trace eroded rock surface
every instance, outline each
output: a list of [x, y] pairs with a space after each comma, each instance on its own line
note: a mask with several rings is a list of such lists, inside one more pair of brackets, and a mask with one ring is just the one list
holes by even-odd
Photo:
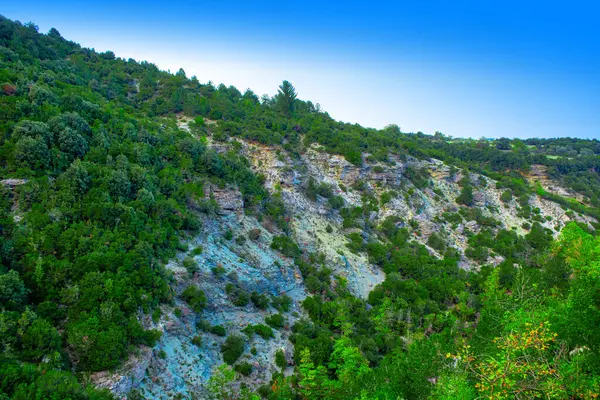
[[[457, 213], [461, 206], [455, 202], [461, 191], [459, 181], [467, 176], [473, 185], [473, 205], [483, 216], [495, 219], [500, 225], [493, 230], [506, 229], [526, 234], [526, 219], [520, 216], [519, 205], [514, 199], [506, 202], [501, 201], [502, 190], [489, 178], [452, 168], [437, 160], [420, 160], [410, 157], [390, 157], [387, 163], [369, 163], [367, 154], [362, 166], [353, 165], [340, 156], [327, 154], [314, 145], [294, 159], [279, 148], [240, 141], [242, 150], [255, 172], [265, 177], [265, 188], [283, 200], [293, 239], [304, 251], [322, 254], [328, 267], [345, 280], [351, 292], [356, 296], [367, 298], [370, 291], [385, 279], [385, 274], [363, 254], [350, 251], [346, 235], [352, 232], [359, 233], [366, 240], [379, 240], [373, 228], [392, 217], [400, 227], [409, 227], [414, 240], [426, 246], [433, 255], [442, 256], [427, 244], [432, 234], [441, 235], [447, 245], [456, 249], [461, 256], [459, 265], [466, 269], [480, 267], [474, 261], [464, 256], [470, 234], [481, 232], [482, 226], [475, 220], [449, 221], [443, 216]], [[180, 294], [190, 285], [198, 286], [206, 295], [208, 303], [203, 311], [195, 313], [179, 295], [173, 304], [162, 306], [162, 317], [156, 322], [144, 316], [144, 326], [164, 332], [160, 342], [154, 349], [144, 349], [116, 373], [97, 373], [93, 378], [97, 385], [108, 388], [121, 395], [135, 388], [146, 398], [205, 398], [206, 385], [216, 367], [223, 363], [220, 348], [226, 338], [197, 328], [200, 321], [223, 326], [228, 334], [239, 334], [249, 324], [264, 324], [264, 319], [277, 311], [257, 309], [254, 305], [236, 306], [225, 290], [228, 284], [246, 291], [275, 296], [286, 294], [292, 298], [291, 310], [284, 314], [287, 326], [276, 331], [273, 339], [265, 340], [256, 335], [248, 339], [242, 359], [254, 366], [251, 376], [240, 380], [253, 388], [268, 382], [275, 368], [274, 353], [282, 348], [290, 360], [294, 350], [288, 339], [292, 324], [304, 315], [300, 304], [307, 295], [301, 274], [293, 261], [270, 247], [273, 236], [283, 234], [267, 220], [259, 221], [257, 216], [245, 215], [242, 196], [236, 188], [205, 185], [205, 199], [214, 199], [220, 211], [216, 216], [207, 217], [199, 213], [202, 224], [201, 234], [189, 241], [189, 250], [180, 254], [166, 266], [176, 293]], [[318, 196], [313, 201], [306, 196], [308, 179], [329, 186], [333, 194], [342, 198], [345, 207], [362, 207], [365, 194], [378, 200], [378, 207], [364, 218], [365, 228], [344, 229], [343, 219], [324, 197]], [[572, 220], [589, 223], [589, 217], [567, 212], [556, 203], [532, 196], [529, 202], [532, 209], [539, 209], [539, 221], [556, 235], [565, 224]], [[500, 255], [490, 254], [486, 264], [496, 265], [504, 260]], [[217, 151], [227, 151], [231, 146], [226, 143], [209, 142]], [[425, 178], [417, 186], [411, 178], [415, 173]], [[190, 257], [194, 259], [195, 271], [184, 265]], [[201, 347], [191, 343], [195, 336], [202, 336]], [[188, 120], [179, 120], [180, 127], [188, 130]], [[226, 239], [226, 231], [231, 233], [231, 239]], [[202, 247], [201, 254], [193, 251]], [[387, 202], [380, 201], [385, 194]]]

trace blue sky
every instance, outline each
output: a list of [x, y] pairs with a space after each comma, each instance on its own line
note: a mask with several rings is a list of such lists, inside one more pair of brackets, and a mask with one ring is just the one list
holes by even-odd
[[443, 1], [345, 2], [205, 1], [195, 2], [109, 1], [88, 3], [67, 1], [0, 1], [0, 14], [23, 22], [34, 21], [43, 33], [55, 26], [64, 37], [100, 51], [113, 50], [118, 56], [153, 62], [162, 68], [174, 71], [182, 67], [189, 76], [196, 75], [201, 82], [213, 81], [272, 95], [281, 81], [286, 78], [295, 85], [300, 98], [320, 103], [334, 118], [378, 128], [394, 122], [405, 131], [441, 132], [458, 137], [545, 137], [568, 136], [600, 138], [600, 32], [597, 27], [600, 6], [590, 1]]

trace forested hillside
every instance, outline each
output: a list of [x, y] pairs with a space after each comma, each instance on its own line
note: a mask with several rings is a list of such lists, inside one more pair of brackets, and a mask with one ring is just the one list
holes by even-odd
[[[596, 231], [600, 214], [600, 141], [576, 139], [464, 139], [404, 132], [395, 124], [379, 130], [336, 121], [317, 104], [298, 99], [294, 86], [285, 80], [273, 97], [187, 77], [183, 69], [172, 75], [147, 62], [117, 58], [112, 52], [99, 53], [62, 38], [57, 29], [41, 35], [33, 23], [23, 24], [0, 17], [0, 258], [0, 398], [29, 399], [189, 398], [308, 399], [592, 399], [600, 396], [600, 244]], [[507, 136], [528, 136], [528, 132], [507, 132]], [[134, 373], [136, 363], [145, 367]]]

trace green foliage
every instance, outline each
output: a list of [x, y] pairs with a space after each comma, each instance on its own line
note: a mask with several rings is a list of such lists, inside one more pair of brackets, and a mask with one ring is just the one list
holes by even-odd
[[211, 325], [208, 321], [204, 320], [200, 320], [196, 325], [197, 329], [202, 331], [211, 333], [221, 337], [225, 337], [226, 335], [226, 330], [223, 326], [219, 325]]
[[283, 295], [276, 297], [272, 297], [271, 301], [271, 305], [276, 309], [281, 312], [288, 312], [290, 307], [292, 303], [292, 299], [288, 296], [284, 294]]
[[21, 308], [26, 299], [28, 291], [16, 270], [12, 270], [0, 275], [0, 308], [8, 310], [17, 310]]
[[197, 246], [199, 247], [195, 247], [190, 254], [193, 256], [201, 255], [203, 251], [203, 250], [202, 246]]
[[284, 370], [287, 366], [287, 362], [284, 351], [282, 349], [278, 349], [275, 353], [275, 364], [282, 370]]
[[261, 324], [257, 324], [253, 325], [249, 325], [241, 331], [246, 334], [251, 338], [255, 333], [261, 337], [266, 340], [273, 338], [274, 336], [273, 330], [268, 326]]
[[253, 369], [251, 364], [245, 361], [240, 363], [239, 363], [234, 366], [234, 370], [244, 376], [248, 376], [252, 373], [252, 369]]
[[195, 312], [201, 312], [206, 305], [207, 304], [207, 300], [206, 296], [203, 291], [194, 285], [190, 285], [182, 292], [182, 296], [185, 300]]
[[268, 297], [264, 294], [259, 294], [258, 292], [254, 291], [253, 290], [250, 297], [253, 304], [258, 308], [262, 310], [264, 310], [268, 308], [270, 302]]
[[194, 336], [191, 341], [195, 346], [200, 347], [202, 346], [202, 337], [198, 335], [196, 336]]
[[500, 198], [504, 203], [507, 203], [511, 201], [513, 197], [512, 192], [508, 190], [503, 192]]
[[282, 235], [280, 236], [274, 236], [271, 244], [271, 248], [279, 251], [285, 255], [289, 257], [295, 257], [300, 255], [301, 251], [299, 247], [289, 236]]
[[30, 399], [34, 398], [43, 400], [68, 399], [107, 400], [113, 399], [112, 394], [107, 390], [99, 390], [90, 385], [85, 386], [79, 383], [73, 374], [69, 372], [52, 369], [48, 370], [31, 364], [22, 364], [12, 361], [2, 360], [0, 371], [0, 398], [7, 399]]
[[238, 335], [229, 335], [221, 347], [221, 351], [223, 356], [223, 360], [229, 365], [233, 365], [242, 354], [244, 350], [245, 345], [245, 341], [243, 337]]
[[277, 107], [284, 113], [289, 116], [293, 113], [296, 107], [296, 98], [297, 96], [296, 91], [292, 84], [285, 79], [279, 87], [278, 93], [275, 99]]
[[466, 206], [471, 206], [473, 202], [474, 199], [472, 186], [469, 184], [467, 184], [462, 187], [460, 195], [457, 197], [456, 202], [460, 204], [462, 204]]
[[270, 326], [276, 329], [279, 329], [284, 327], [285, 323], [285, 318], [280, 314], [274, 314], [265, 318], [265, 322]]
[[251, 297], [248, 292], [241, 288], [237, 287], [231, 283], [226, 284], [226, 292], [233, 304], [240, 307], [243, 307], [249, 304]]
[[438, 234], [439, 233], [433, 232], [428, 239], [428, 245], [442, 253], [446, 250], [446, 244], [445, 240]]

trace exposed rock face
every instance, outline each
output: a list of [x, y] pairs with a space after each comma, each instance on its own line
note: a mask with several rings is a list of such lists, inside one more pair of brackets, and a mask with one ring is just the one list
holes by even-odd
[[242, 195], [240, 191], [235, 188], [230, 188], [222, 189], [217, 187], [213, 185], [209, 185], [206, 191], [207, 196], [214, 198], [218, 205], [220, 213], [235, 212], [239, 212], [243, 211], [244, 203]]
[[[287, 326], [274, 332], [275, 338], [266, 341], [255, 335], [247, 340], [246, 348], [240, 360], [249, 362], [255, 368], [250, 376], [241, 380], [253, 388], [268, 382], [275, 368], [274, 356], [277, 349], [283, 349], [290, 363], [294, 348], [289, 341], [290, 328], [297, 319], [305, 315], [300, 303], [307, 296], [301, 274], [291, 259], [270, 248], [273, 237], [283, 233], [267, 219], [261, 222], [254, 216], [245, 215], [243, 197], [237, 189], [206, 185], [205, 198], [213, 198], [219, 206], [219, 216], [207, 218], [199, 214], [203, 227], [199, 236], [189, 239], [190, 251], [181, 253], [165, 267], [173, 277], [173, 287], [179, 295], [191, 284], [203, 290], [209, 302], [201, 313], [194, 312], [180, 296], [176, 297], [174, 306], [163, 306], [163, 315], [157, 324], [145, 317], [145, 327], [162, 330], [163, 336], [155, 349], [144, 349], [116, 373], [97, 373], [91, 378], [99, 386], [106, 387], [121, 396], [136, 388], [146, 398], [206, 398], [205, 386], [215, 368], [223, 362], [220, 350], [225, 338], [200, 329], [196, 323], [202, 320], [225, 327], [228, 334], [238, 333], [249, 324], [259, 324], [276, 310], [261, 310], [253, 305], [235, 306], [226, 291], [228, 283], [246, 291], [275, 296], [285, 294], [292, 298], [291, 312], [284, 313]], [[294, 240], [303, 250], [323, 254], [326, 265], [347, 281], [348, 288], [357, 296], [366, 298], [371, 290], [385, 279], [384, 273], [363, 254], [349, 251], [347, 233], [357, 232], [366, 240], [377, 240], [374, 229], [388, 218], [395, 218], [397, 226], [409, 228], [413, 239], [428, 247], [432, 254], [442, 256], [427, 245], [429, 237], [435, 233], [463, 256], [459, 264], [463, 268], [479, 268], [476, 263], [464, 256], [469, 234], [481, 231], [482, 227], [474, 219], [453, 223], [445, 219], [445, 213], [457, 213], [460, 207], [455, 200], [462, 190], [458, 183], [463, 171], [454, 170], [437, 160], [419, 160], [409, 157], [390, 157], [387, 163], [365, 163], [360, 167], [350, 163], [340, 156], [323, 153], [315, 145], [294, 160], [277, 148], [241, 141], [243, 154], [248, 158], [254, 171], [265, 176], [265, 187], [272, 193], [277, 192], [283, 200]], [[502, 229], [514, 229], [520, 234], [527, 233], [522, 226], [527, 221], [519, 216], [519, 206], [514, 199], [505, 204], [500, 199], [502, 192], [491, 179], [472, 174], [474, 204], [484, 216], [498, 220]], [[346, 208], [362, 207], [365, 194], [375, 199], [379, 205], [364, 217], [363, 227], [344, 230], [343, 219], [324, 197], [317, 196], [316, 201], [310, 200], [305, 193], [308, 180], [329, 186], [333, 194], [342, 198]], [[590, 218], [575, 214], [572, 218], [557, 204], [534, 196], [530, 200], [531, 208], [539, 208], [540, 222], [555, 233], [573, 218], [588, 223]], [[486, 262], [494, 266], [504, 261], [501, 256], [492, 253]], [[425, 179], [417, 186], [409, 177], [415, 170]], [[213, 143], [212, 147], [225, 152], [229, 144]], [[195, 336], [202, 336], [202, 344], [199, 348], [191, 342]], [[193, 258], [197, 270], [189, 270], [189, 256]], [[234, 233], [232, 241], [224, 238], [225, 231]], [[181, 120], [181, 128], [187, 128], [187, 121]], [[191, 252], [200, 246], [203, 252]], [[384, 194], [390, 198], [382, 202]]]
[[[233, 305], [225, 290], [226, 284], [232, 284], [250, 293], [255, 292], [275, 296], [286, 294], [292, 298], [291, 311], [284, 314], [287, 322], [283, 329], [274, 330], [275, 339], [265, 340], [255, 335], [247, 341], [245, 352], [240, 360], [249, 361], [254, 367], [251, 376], [246, 379], [248, 384], [255, 386], [268, 382], [274, 369], [275, 350], [282, 348], [293, 354], [293, 349], [288, 339], [290, 332], [289, 328], [297, 318], [291, 312], [303, 313], [299, 303], [306, 297], [300, 273], [290, 260], [269, 248], [273, 236], [261, 227], [256, 218], [233, 214], [228, 214], [221, 217], [203, 219], [203, 233], [189, 242], [190, 250], [202, 246], [202, 254], [194, 255], [182, 253], [167, 265], [167, 269], [173, 274], [175, 291], [180, 294], [188, 285], [194, 285], [203, 290], [209, 300], [207, 307], [200, 313], [195, 313], [181, 298], [177, 297], [175, 307], [163, 306], [163, 318], [156, 324], [148, 321], [147, 327], [161, 330], [163, 334], [147, 369], [147, 377], [137, 386], [144, 398], [171, 399], [178, 395], [188, 398], [194, 395], [201, 399], [207, 396], [205, 386], [215, 367], [222, 363], [220, 348], [226, 338], [199, 329], [196, 324], [201, 320], [225, 327], [228, 335], [238, 333], [249, 324], [264, 324], [265, 317], [277, 312], [273, 310], [260, 310], [251, 304], [241, 307]], [[252, 231], [260, 230], [260, 236], [254, 240], [239, 241], [222, 239], [226, 230], [234, 231], [235, 238], [247, 237]], [[181, 264], [185, 256], [193, 257], [198, 270], [192, 274]], [[199, 348], [191, 342], [195, 336], [202, 336], [202, 344]], [[252, 347], [256, 348], [256, 355], [252, 355], [249, 351]], [[175, 309], [182, 310], [179, 318], [175, 313]], [[163, 359], [157, 355], [162, 351], [166, 355]]]
[[17, 186], [22, 185], [28, 182], [28, 180], [26, 179], [3, 179], [5, 180], [1, 180], [0, 183], [2, 186], [9, 187], [13, 187]]

